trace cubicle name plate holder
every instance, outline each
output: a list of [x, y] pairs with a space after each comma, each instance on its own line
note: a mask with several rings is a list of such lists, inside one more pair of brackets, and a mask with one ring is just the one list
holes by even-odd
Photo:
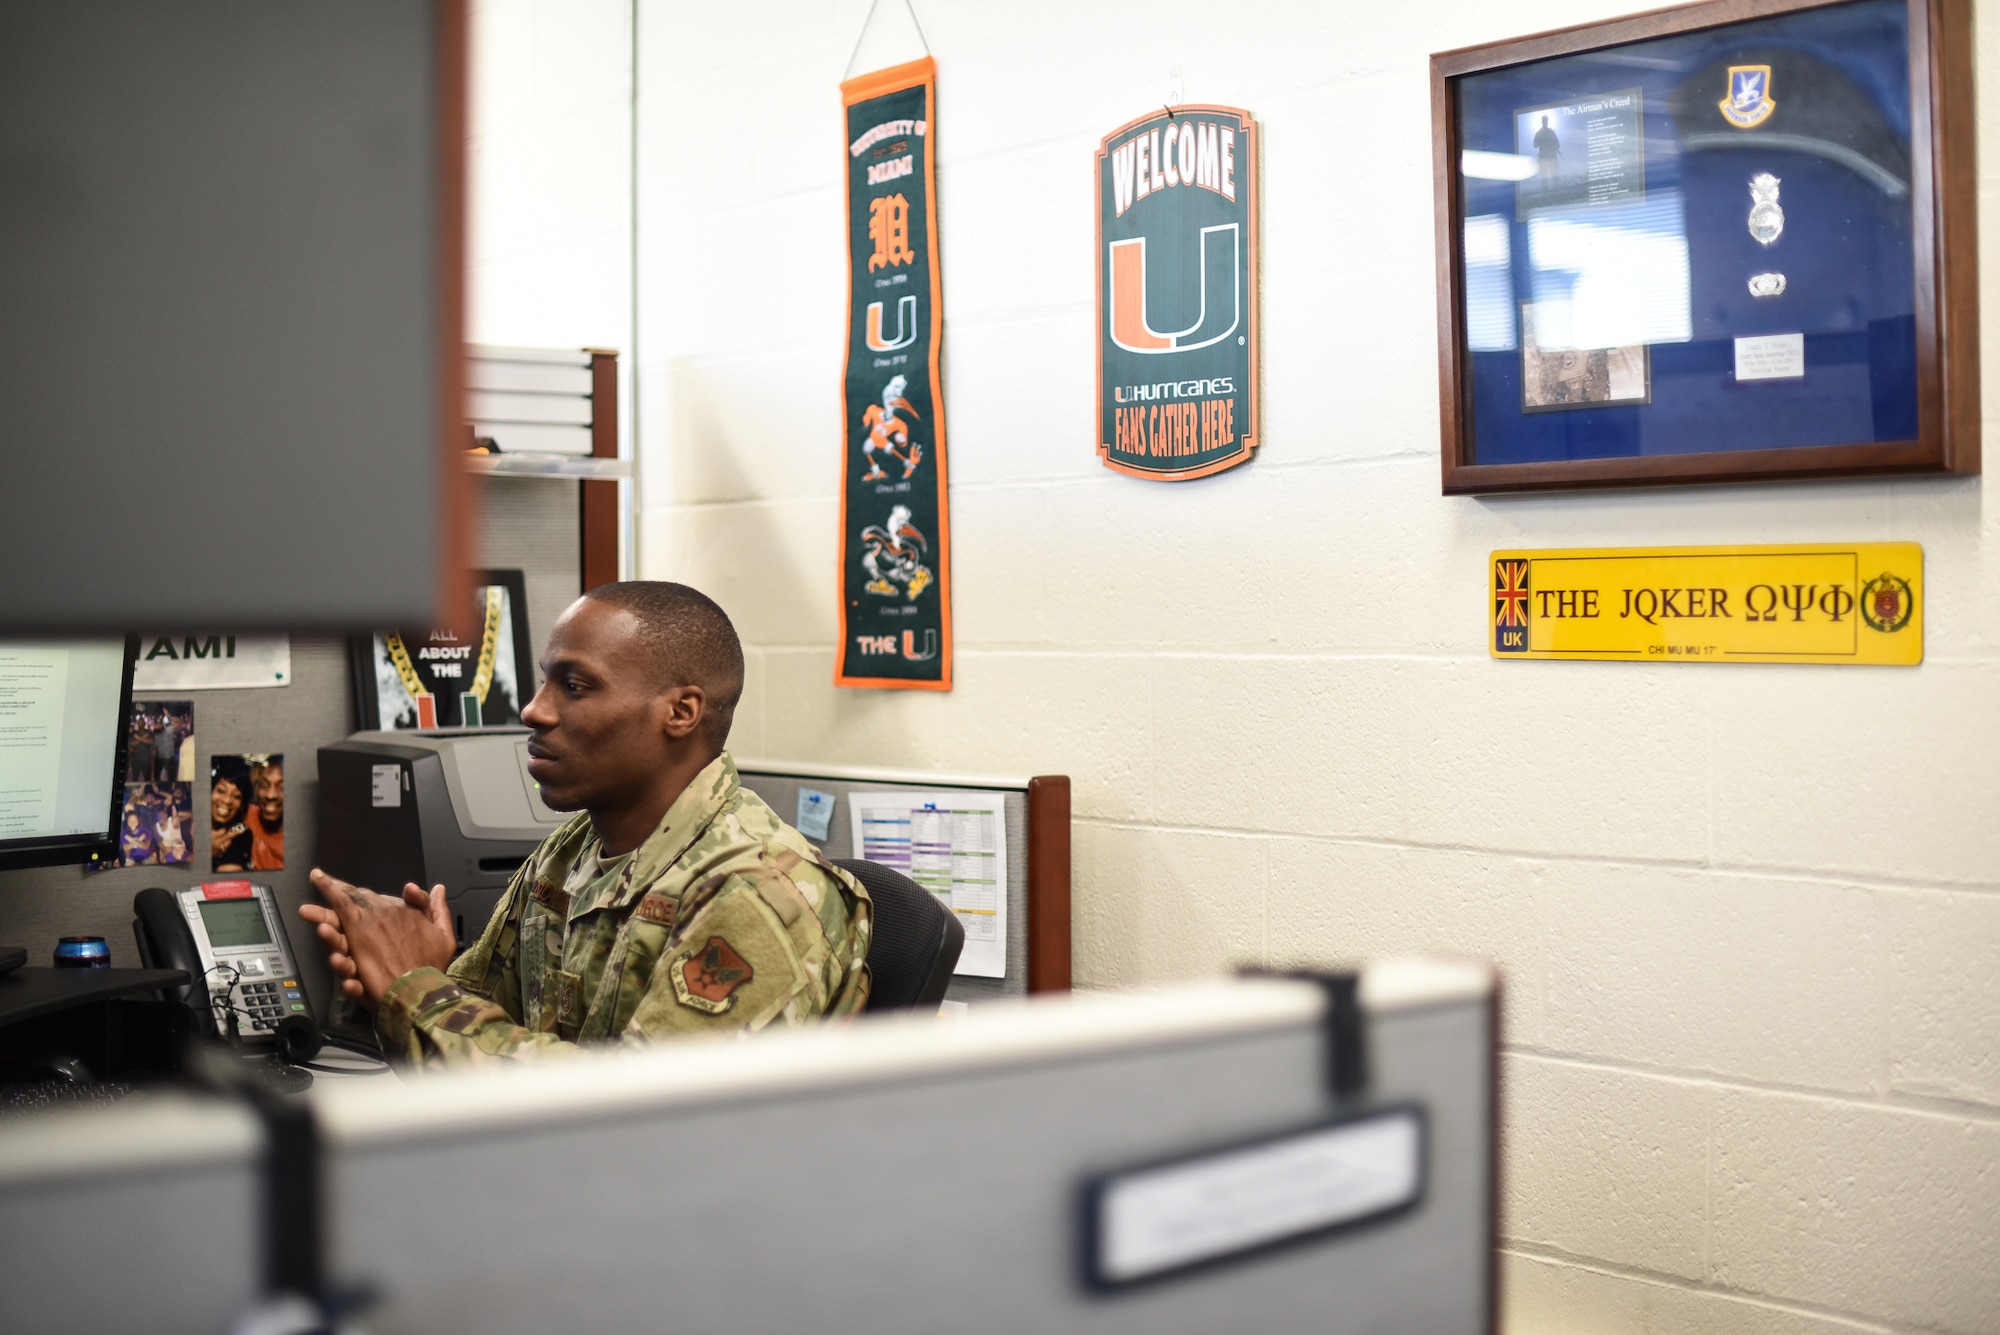
[[1422, 1204], [1429, 1167], [1429, 1118], [1422, 1104], [1404, 1101], [1372, 1103], [1367, 1099], [1370, 1067], [1357, 973], [1276, 974], [1318, 984], [1326, 994], [1324, 1079], [1335, 1111], [1310, 1124], [1097, 1175], [1085, 1181], [1081, 1194], [1082, 1278], [1087, 1289], [1107, 1294], [1238, 1261], [1373, 1224], [1387, 1223]]
[[1109, 469], [1148, 480], [1179, 481], [1209, 476], [1247, 462], [1259, 441], [1257, 212], [1262, 159], [1255, 120], [1241, 108], [1187, 103], [1161, 109], [1124, 124], [1104, 137], [1095, 156], [1098, 455]]
[[1432, 56], [1443, 490], [1447, 494], [1910, 473], [1978, 473], [1980, 461], [1972, 48], [1968, 0], [1717, 0]]
[[943, 321], [935, 171], [936, 64], [926, 57], [842, 82], [849, 308], [843, 391], [839, 643], [834, 667], [837, 686], [949, 690], [952, 682], [949, 523], [941, 354]]
[[1118, 1291], [1328, 1237], [1348, 1230], [1389, 1221], [1422, 1203], [1427, 1164], [1428, 1124], [1421, 1105], [1401, 1104], [1340, 1113], [1313, 1125], [1103, 1175], [1085, 1184], [1083, 1213], [1084, 1279], [1087, 1287], [1102, 1292]]
[[1573, 659], [1677, 663], [1793, 663], [1912, 667], [1922, 662], [1924, 627], [1923, 552], [1916, 542], [1769, 546], [1586, 549], [1492, 552], [1489, 572], [1492, 606], [1489, 652], [1496, 659]]

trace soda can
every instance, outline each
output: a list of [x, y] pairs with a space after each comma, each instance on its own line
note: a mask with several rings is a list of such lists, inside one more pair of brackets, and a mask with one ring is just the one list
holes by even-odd
[[54, 952], [54, 966], [60, 968], [109, 968], [111, 964], [110, 952], [105, 937], [92, 935], [76, 935], [61, 938]]

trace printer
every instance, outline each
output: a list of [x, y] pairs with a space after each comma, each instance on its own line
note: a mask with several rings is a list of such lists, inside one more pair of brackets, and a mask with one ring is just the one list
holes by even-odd
[[445, 886], [461, 950], [481, 933], [509, 880], [542, 839], [568, 818], [546, 806], [527, 768], [528, 728], [456, 728], [363, 732], [319, 749], [319, 865], [338, 878], [394, 896], [408, 883]]

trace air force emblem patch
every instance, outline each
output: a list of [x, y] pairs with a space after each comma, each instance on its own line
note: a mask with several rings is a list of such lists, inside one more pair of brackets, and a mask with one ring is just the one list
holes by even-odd
[[1772, 114], [1776, 106], [1771, 97], [1771, 65], [1742, 65], [1728, 67], [1728, 94], [1718, 105], [1723, 116], [1736, 128], [1749, 129], [1759, 125]]
[[721, 1014], [731, 1008], [736, 989], [754, 978], [754, 968], [721, 936], [710, 936], [704, 946], [675, 965], [670, 972], [672, 985], [680, 1003], [692, 1009], [709, 1014]]

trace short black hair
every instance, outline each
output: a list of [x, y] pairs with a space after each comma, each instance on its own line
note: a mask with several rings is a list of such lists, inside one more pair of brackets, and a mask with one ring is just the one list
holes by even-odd
[[744, 658], [740, 640], [726, 612], [709, 597], [687, 585], [663, 581], [625, 581], [603, 584], [586, 592], [585, 597], [631, 612], [640, 625], [640, 637], [655, 665], [655, 685], [662, 691], [685, 685], [699, 686], [705, 694], [704, 737], [719, 751], [724, 747], [744, 683]]
[[251, 791], [250, 766], [241, 756], [219, 755], [211, 758], [211, 787], [217, 782], [225, 780], [235, 785], [247, 801]]

